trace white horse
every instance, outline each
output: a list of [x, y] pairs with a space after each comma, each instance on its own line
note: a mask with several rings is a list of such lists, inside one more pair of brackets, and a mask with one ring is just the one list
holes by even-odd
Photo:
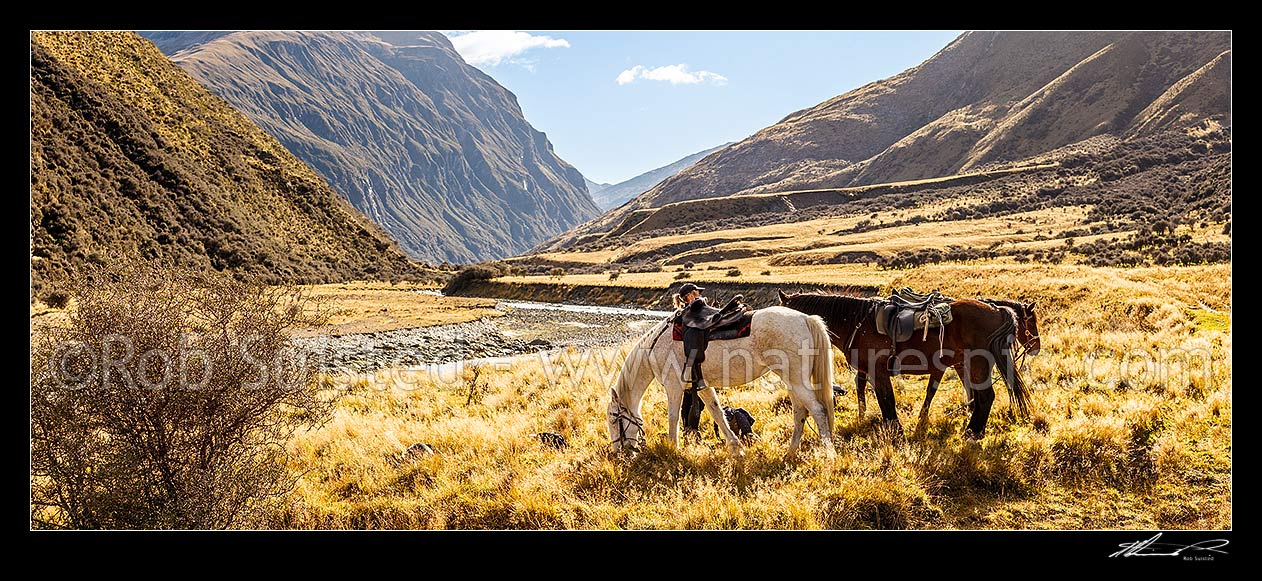
[[[827, 329], [822, 318], [779, 306], [754, 311], [749, 337], [708, 342], [702, 372], [708, 385], [725, 387], [747, 384], [774, 370], [787, 386], [793, 407], [794, 425], [789, 455], [798, 453], [808, 413], [813, 419], [827, 452], [833, 454], [832, 436], [834, 423], [832, 351]], [[608, 423], [613, 449], [636, 448], [644, 441], [643, 418], [641, 409], [644, 392], [655, 378], [666, 389], [669, 424], [668, 438], [673, 445], [678, 445], [678, 427], [683, 397], [681, 374], [685, 359], [682, 344], [668, 336], [670, 321], [663, 321], [639, 338], [625, 360], [614, 387], [608, 410]], [[731, 453], [737, 457], [744, 454], [740, 441], [728, 424], [713, 386], [697, 392], [720, 430]]]

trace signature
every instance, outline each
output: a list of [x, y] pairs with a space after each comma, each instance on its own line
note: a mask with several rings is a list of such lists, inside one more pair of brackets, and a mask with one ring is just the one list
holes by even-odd
[[1205, 552], [1223, 554], [1228, 553], [1220, 549], [1230, 543], [1225, 539], [1218, 539], [1208, 540], [1186, 545], [1158, 542], [1163, 533], [1158, 533], [1147, 540], [1119, 544], [1120, 550], [1114, 553], [1109, 557], [1145, 557], [1149, 556], [1172, 557], [1180, 556], [1185, 552]]

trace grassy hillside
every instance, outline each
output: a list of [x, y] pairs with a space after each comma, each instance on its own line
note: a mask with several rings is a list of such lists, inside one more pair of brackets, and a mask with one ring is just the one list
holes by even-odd
[[35, 296], [42, 296], [47, 286], [87, 263], [104, 263], [127, 258], [155, 258], [193, 267], [240, 272], [271, 282], [321, 282], [362, 278], [422, 278], [427, 272], [404, 256], [389, 237], [341, 198], [314, 172], [273, 139], [170, 62], [149, 41], [129, 32], [33, 32], [31, 36], [31, 273]]
[[797, 272], [784, 267], [861, 263], [890, 269], [931, 262], [985, 260], [1086, 263], [1096, 265], [1188, 264], [1230, 261], [1231, 179], [1231, 131], [1209, 121], [1200, 126], [1124, 141], [1098, 139], [1036, 156], [1018, 167], [926, 180], [840, 189], [756, 194], [684, 201], [631, 214], [615, 230], [558, 243], [512, 261], [538, 275], [560, 266], [572, 274], [620, 271], [631, 280], [651, 279], [662, 283], [662, 276], [640, 276], [664, 268], [669, 271], [691, 262], [700, 270], [739, 268], [744, 278], [771, 270], [775, 276]]
[[924, 179], [973, 172], [994, 164], [1010, 164], [1095, 137], [1132, 138], [1191, 127], [1211, 121], [1225, 127], [1231, 125], [1231, 32], [1225, 31], [1178, 32], [986, 31], [965, 33], [922, 64], [789, 115], [778, 122], [672, 176], [624, 206], [568, 234], [568, 238], [612, 231], [635, 211], [693, 199], [814, 189], [831, 189]]
[[[328, 395], [341, 394], [335, 419], [323, 428], [300, 435], [288, 444], [298, 459], [292, 469], [306, 472], [276, 526], [300, 528], [565, 529], [818, 529], [916, 528], [937, 529], [1231, 529], [1232, 406], [1230, 266], [1124, 269], [1061, 265], [938, 265], [898, 271], [887, 284], [1038, 300], [1044, 352], [1026, 360], [1025, 377], [1036, 397], [1031, 420], [1016, 420], [1001, 392], [984, 441], [962, 441], [961, 384], [951, 374], [938, 394], [925, 437], [897, 447], [877, 433], [878, 412], [857, 418], [854, 395], [838, 399], [838, 456], [830, 461], [819, 454], [818, 437], [808, 431], [804, 456], [791, 462], [782, 459], [791, 431], [787, 394], [768, 380], [720, 391], [722, 402], [751, 411], [759, 438], [742, 461], [730, 459], [703, 418], [704, 441], [673, 449], [665, 445], [665, 397], [659, 386], [651, 387], [644, 405], [649, 448], [635, 459], [610, 458], [604, 417], [610, 388], [626, 349], [560, 353], [546, 359], [523, 359], [506, 370], [481, 368], [437, 375], [389, 369], [373, 375], [326, 377]], [[924, 390], [924, 377], [895, 378], [900, 413], [910, 434]], [[531, 434], [542, 430], [564, 434], [571, 446], [561, 450], [543, 447]], [[428, 443], [437, 455], [407, 455], [413, 443]], [[851, 374], [839, 365], [839, 383], [850, 383]]]

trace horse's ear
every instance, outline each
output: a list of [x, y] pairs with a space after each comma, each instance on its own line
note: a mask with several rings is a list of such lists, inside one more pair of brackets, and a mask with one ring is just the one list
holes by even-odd
[[1035, 301], [1031, 301], [1031, 302], [1027, 304], [1025, 308], [1028, 312], [1033, 313], [1035, 305]]
[[784, 304], [788, 302], [789, 296], [785, 294], [782, 289], [777, 289], [778, 294], [779, 298], [781, 304]]

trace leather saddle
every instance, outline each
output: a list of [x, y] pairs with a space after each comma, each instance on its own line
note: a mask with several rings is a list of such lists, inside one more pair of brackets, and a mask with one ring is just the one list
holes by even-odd
[[713, 307], [707, 304], [698, 308], [684, 308], [675, 320], [672, 335], [673, 340], [682, 341], [685, 328], [699, 329], [705, 332], [706, 340], [724, 340], [748, 336], [753, 313], [742, 301], [744, 295], [735, 295], [722, 307]]
[[686, 361], [681, 378], [688, 389], [698, 389], [705, 386], [704, 379], [701, 375], [700, 363], [704, 362], [707, 345], [712, 340], [730, 339], [749, 335], [750, 323], [753, 315], [742, 302], [743, 295], [736, 295], [721, 308], [716, 308], [709, 305], [703, 299], [698, 299], [682, 309], [675, 318], [673, 337], [682, 340]]
[[909, 340], [915, 331], [936, 328], [950, 323], [952, 319], [949, 300], [936, 291], [927, 295], [916, 293], [905, 287], [889, 297], [884, 305], [876, 312], [876, 325], [878, 333], [891, 337], [895, 343]]

